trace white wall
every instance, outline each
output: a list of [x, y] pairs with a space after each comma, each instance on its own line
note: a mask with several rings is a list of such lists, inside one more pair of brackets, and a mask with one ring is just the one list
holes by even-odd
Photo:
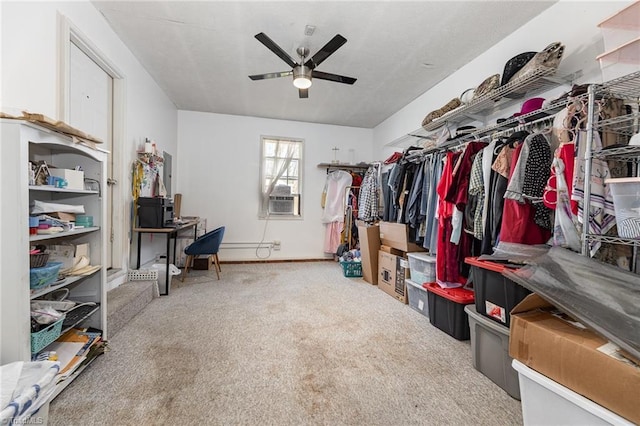
[[[367, 129], [228, 115], [183, 111], [178, 111], [178, 137], [180, 180], [176, 192], [182, 193], [182, 215], [195, 215], [206, 218], [208, 231], [222, 225], [226, 226], [224, 242], [256, 242], [261, 240], [266, 225], [265, 241], [281, 240], [282, 250], [272, 252], [270, 259], [316, 259], [323, 258], [324, 225], [320, 222], [321, 213], [320, 200], [326, 177], [326, 169], [317, 168], [317, 164], [331, 162], [334, 154], [331, 149], [335, 146], [340, 149], [338, 159], [342, 162], [348, 162], [349, 149], [355, 149], [356, 162], [372, 160], [372, 130]], [[302, 198], [303, 219], [292, 220], [274, 219], [267, 221], [258, 219], [260, 177], [260, 135], [304, 139], [303, 193]], [[222, 248], [220, 255], [222, 261], [257, 259], [255, 250], [235, 250]], [[258, 254], [262, 258], [269, 253], [262, 249]]]
[[[602, 75], [596, 56], [604, 52], [604, 47], [601, 32], [597, 24], [622, 9], [633, 1], [580, 1], [562, 0], [544, 11], [519, 29], [403, 108], [374, 129], [374, 154], [377, 159], [385, 159], [394, 151], [402, 150], [405, 146], [395, 147], [386, 145], [393, 141], [419, 128], [424, 117], [430, 112], [439, 108], [468, 88], [475, 87], [492, 74], [502, 74], [506, 62], [517, 54], [528, 51], [539, 51], [552, 42], [559, 41], [565, 45], [564, 55], [556, 75], [565, 76], [581, 71], [582, 75], [573, 81], [577, 83], [592, 82], [602, 82]], [[550, 98], [568, 89], [569, 85], [541, 95], [543, 97]], [[519, 104], [515, 102], [513, 111], [504, 111], [502, 116], [507, 116], [519, 110]]]
[[[119, 159], [121, 172], [117, 179], [119, 183], [115, 195], [127, 201], [117, 214], [120, 219], [117, 224], [125, 235], [124, 252], [120, 254], [123, 266], [129, 264], [129, 242], [131, 186], [131, 165], [135, 157], [135, 152], [146, 136], [154, 139], [160, 148], [177, 157], [177, 111], [174, 105], [112, 30], [101, 15], [89, 1], [59, 2], [13, 2], [1, 1], [0, 5], [1, 11], [1, 96], [0, 105], [7, 110], [27, 110], [58, 118], [57, 102], [59, 89], [58, 14], [65, 16], [125, 77], [125, 123], [123, 152]], [[148, 260], [158, 250], [148, 244], [143, 247], [143, 260]]]

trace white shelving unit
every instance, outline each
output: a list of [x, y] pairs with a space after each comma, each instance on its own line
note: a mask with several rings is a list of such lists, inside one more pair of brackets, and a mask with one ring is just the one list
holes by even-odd
[[[75, 326], [92, 327], [102, 330], [103, 339], [107, 339], [106, 271], [104, 267], [87, 276], [72, 276], [59, 283], [42, 289], [30, 290], [29, 279], [29, 248], [36, 243], [45, 245], [65, 243], [89, 245], [91, 265], [106, 265], [106, 240], [103, 232], [106, 215], [106, 201], [103, 192], [106, 188], [106, 151], [75, 142], [68, 136], [23, 120], [1, 119], [0, 124], [0, 153], [2, 160], [0, 171], [0, 185], [3, 204], [0, 221], [0, 364], [31, 360], [30, 301], [62, 288], [70, 289], [68, 299], [80, 302], [96, 302], [95, 306], [89, 307], [74, 319], [68, 317], [63, 326], [63, 332]], [[94, 226], [50, 235], [29, 235], [29, 205], [34, 200], [84, 206], [86, 214], [93, 216]], [[29, 186], [29, 161], [42, 161], [57, 167], [72, 169], [79, 165], [87, 177], [98, 183], [98, 189], [69, 190], [45, 186]], [[70, 383], [73, 377], [59, 384], [56, 394]]]

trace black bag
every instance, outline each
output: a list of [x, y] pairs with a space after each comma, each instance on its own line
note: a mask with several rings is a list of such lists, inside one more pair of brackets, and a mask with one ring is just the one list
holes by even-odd
[[505, 65], [504, 70], [502, 74], [501, 87], [508, 83], [511, 78], [521, 69], [535, 56], [537, 52], [525, 52], [520, 54], [519, 54], [509, 60]]

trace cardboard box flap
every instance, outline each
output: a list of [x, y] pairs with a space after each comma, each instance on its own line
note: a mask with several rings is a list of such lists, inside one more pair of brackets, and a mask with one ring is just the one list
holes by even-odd
[[510, 311], [511, 315], [539, 309], [546, 309], [553, 308], [554, 306], [536, 293], [532, 293], [527, 296]]

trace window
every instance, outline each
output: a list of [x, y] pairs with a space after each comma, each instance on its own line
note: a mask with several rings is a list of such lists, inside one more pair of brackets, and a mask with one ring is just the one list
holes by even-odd
[[262, 136], [261, 175], [261, 190], [260, 217], [301, 217], [302, 172], [301, 168], [302, 162], [303, 140], [269, 137]]

